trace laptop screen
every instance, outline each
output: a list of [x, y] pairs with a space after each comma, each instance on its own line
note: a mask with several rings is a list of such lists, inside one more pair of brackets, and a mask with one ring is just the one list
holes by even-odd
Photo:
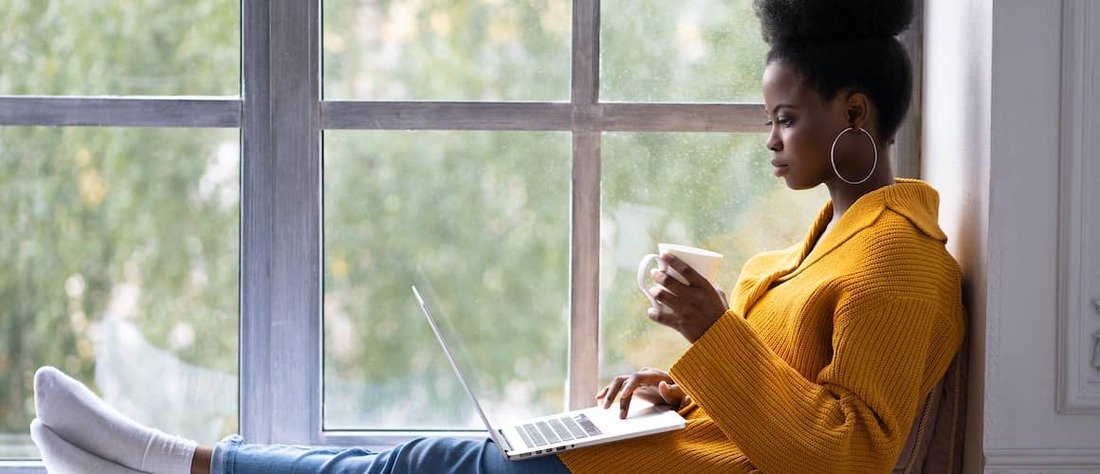
[[[565, 381], [562, 377], [551, 377], [538, 373], [521, 373], [523, 358], [532, 358], [532, 354], [512, 354], [507, 348], [509, 344], [494, 344], [494, 340], [486, 340], [487, 331], [474, 323], [481, 315], [467, 315], [460, 311], [452, 311], [442, 303], [449, 296], [470, 302], [475, 296], [467, 294], [451, 295], [423, 278], [419, 278], [414, 290], [423, 301], [424, 310], [430, 314], [453, 357], [453, 362], [465, 377], [471, 391], [490, 421], [495, 422], [521, 419], [562, 410], [565, 402], [558, 405], [533, 403], [532, 399], [540, 388], [544, 392], [553, 389], [564, 401]], [[442, 357], [443, 348], [436, 346], [435, 351]], [[489, 310], [500, 311], [501, 302]], [[541, 388], [531, 381], [547, 384]], [[516, 338], [523, 338], [524, 334], [516, 334]], [[426, 329], [430, 326], [425, 322]]]
[[[412, 290], [427, 319], [428, 323], [440, 344], [441, 348], [455, 372], [457, 378], [470, 398], [476, 412], [486, 426], [493, 426], [478, 398], [473, 384], [480, 382], [477, 372], [470, 360], [469, 354], [465, 350], [464, 344], [457, 343], [455, 327], [448, 318], [437, 317], [443, 314], [435, 302], [434, 293], [429, 289], [423, 293], [414, 285]], [[490, 434], [496, 439], [496, 432]]]

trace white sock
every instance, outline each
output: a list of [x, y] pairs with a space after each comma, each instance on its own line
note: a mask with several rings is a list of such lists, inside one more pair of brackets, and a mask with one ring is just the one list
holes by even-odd
[[34, 382], [36, 413], [41, 423], [73, 446], [88, 453], [131, 469], [158, 474], [189, 474], [196, 443], [139, 424], [110, 407], [82, 384], [52, 367], [42, 367], [36, 372]]
[[116, 464], [98, 457], [70, 444], [60, 437], [37, 419], [33, 419], [30, 426], [31, 436], [41, 453], [47, 470], [50, 474], [141, 474], [140, 472]]

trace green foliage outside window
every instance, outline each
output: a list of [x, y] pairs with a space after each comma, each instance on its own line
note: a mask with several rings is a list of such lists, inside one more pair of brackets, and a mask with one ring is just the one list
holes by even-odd
[[[94, 386], [98, 353], [119, 349], [100, 339], [107, 320], [122, 321], [140, 328], [145, 339], [184, 362], [234, 375], [237, 370], [238, 228], [237, 131], [132, 128], [6, 127], [0, 129], [0, 437], [19, 436], [12, 441], [0, 438], [0, 456], [35, 456], [26, 433], [33, 414], [32, 377], [36, 367], [51, 364]], [[239, 6], [230, 0], [187, 1], [155, 0], [105, 2], [0, 0], [0, 95], [236, 95], [239, 88]], [[166, 390], [164, 380], [147, 380], [144, 391]], [[233, 419], [223, 422], [235, 429]]]

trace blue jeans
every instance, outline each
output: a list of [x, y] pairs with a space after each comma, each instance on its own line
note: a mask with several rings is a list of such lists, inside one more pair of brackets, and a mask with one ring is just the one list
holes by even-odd
[[387, 451], [378, 453], [359, 448], [339, 448], [244, 444], [241, 436], [233, 435], [216, 445], [212, 463], [212, 474], [229, 474], [338, 473], [379, 474], [425, 473], [502, 474], [569, 474], [568, 470], [556, 456], [547, 456], [520, 461], [507, 461], [492, 440], [477, 441], [442, 438], [418, 438]]

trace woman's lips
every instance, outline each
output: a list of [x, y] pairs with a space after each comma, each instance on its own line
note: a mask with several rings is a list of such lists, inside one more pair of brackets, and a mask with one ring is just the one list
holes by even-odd
[[788, 169], [788, 165], [782, 163], [776, 160], [772, 160], [771, 164], [773, 167], [773, 174], [777, 177], [781, 176], [786, 173], [787, 169]]

